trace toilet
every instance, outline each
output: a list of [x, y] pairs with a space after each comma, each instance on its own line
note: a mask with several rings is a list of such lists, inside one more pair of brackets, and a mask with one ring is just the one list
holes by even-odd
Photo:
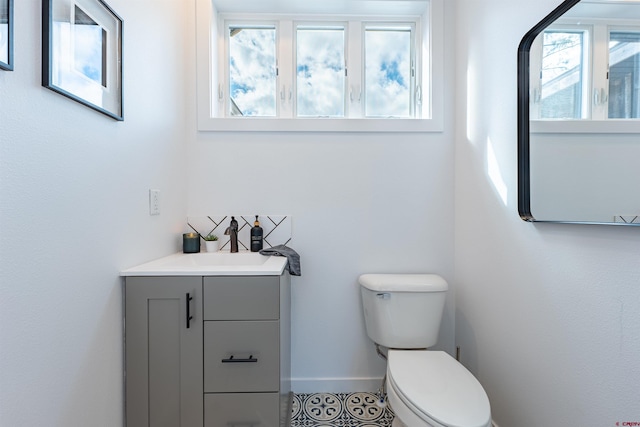
[[461, 364], [445, 352], [426, 350], [437, 342], [448, 284], [442, 277], [434, 274], [363, 274], [359, 278], [367, 334], [377, 345], [388, 348], [386, 380], [385, 385], [389, 404], [396, 415], [393, 422], [393, 427], [491, 427], [490, 403], [485, 391], [475, 377]]

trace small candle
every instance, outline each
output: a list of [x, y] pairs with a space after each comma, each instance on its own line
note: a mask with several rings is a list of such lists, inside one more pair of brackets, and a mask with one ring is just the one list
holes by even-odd
[[200, 253], [200, 238], [198, 233], [183, 233], [183, 253]]

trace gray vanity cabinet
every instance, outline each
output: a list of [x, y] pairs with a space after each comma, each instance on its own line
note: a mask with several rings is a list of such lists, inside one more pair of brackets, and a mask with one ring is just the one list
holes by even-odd
[[291, 412], [290, 373], [290, 277], [287, 271], [280, 276], [237, 276], [127, 277], [125, 283], [125, 314], [126, 410], [127, 427], [227, 427], [231, 426], [276, 427], [288, 426]]
[[125, 284], [125, 361], [126, 427], [203, 427], [202, 372], [203, 355], [202, 290], [202, 278], [195, 276], [182, 277], [127, 277]]

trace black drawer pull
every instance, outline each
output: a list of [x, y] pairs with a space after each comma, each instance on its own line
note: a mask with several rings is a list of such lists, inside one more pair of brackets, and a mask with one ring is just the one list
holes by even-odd
[[190, 321], [193, 320], [193, 315], [192, 317], [190, 310], [191, 306], [190, 302], [194, 299], [190, 295], [190, 293], [186, 293], [186, 328], [190, 328]]
[[235, 359], [233, 355], [226, 359], [222, 359], [221, 362], [224, 363], [253, 363], [258, 362], [258, 358], [253, 358], [253, 355], [250, 355], [249, 358], [245, 359]]

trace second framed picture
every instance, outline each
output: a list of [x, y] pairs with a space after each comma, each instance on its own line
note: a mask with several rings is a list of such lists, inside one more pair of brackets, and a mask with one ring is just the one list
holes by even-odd
[[103, 0], [43, 0], [43, 46], [42, 85], [69, 98], [96, 110], [116, 120], [123, 120], [122, 57], [122, 20]]

